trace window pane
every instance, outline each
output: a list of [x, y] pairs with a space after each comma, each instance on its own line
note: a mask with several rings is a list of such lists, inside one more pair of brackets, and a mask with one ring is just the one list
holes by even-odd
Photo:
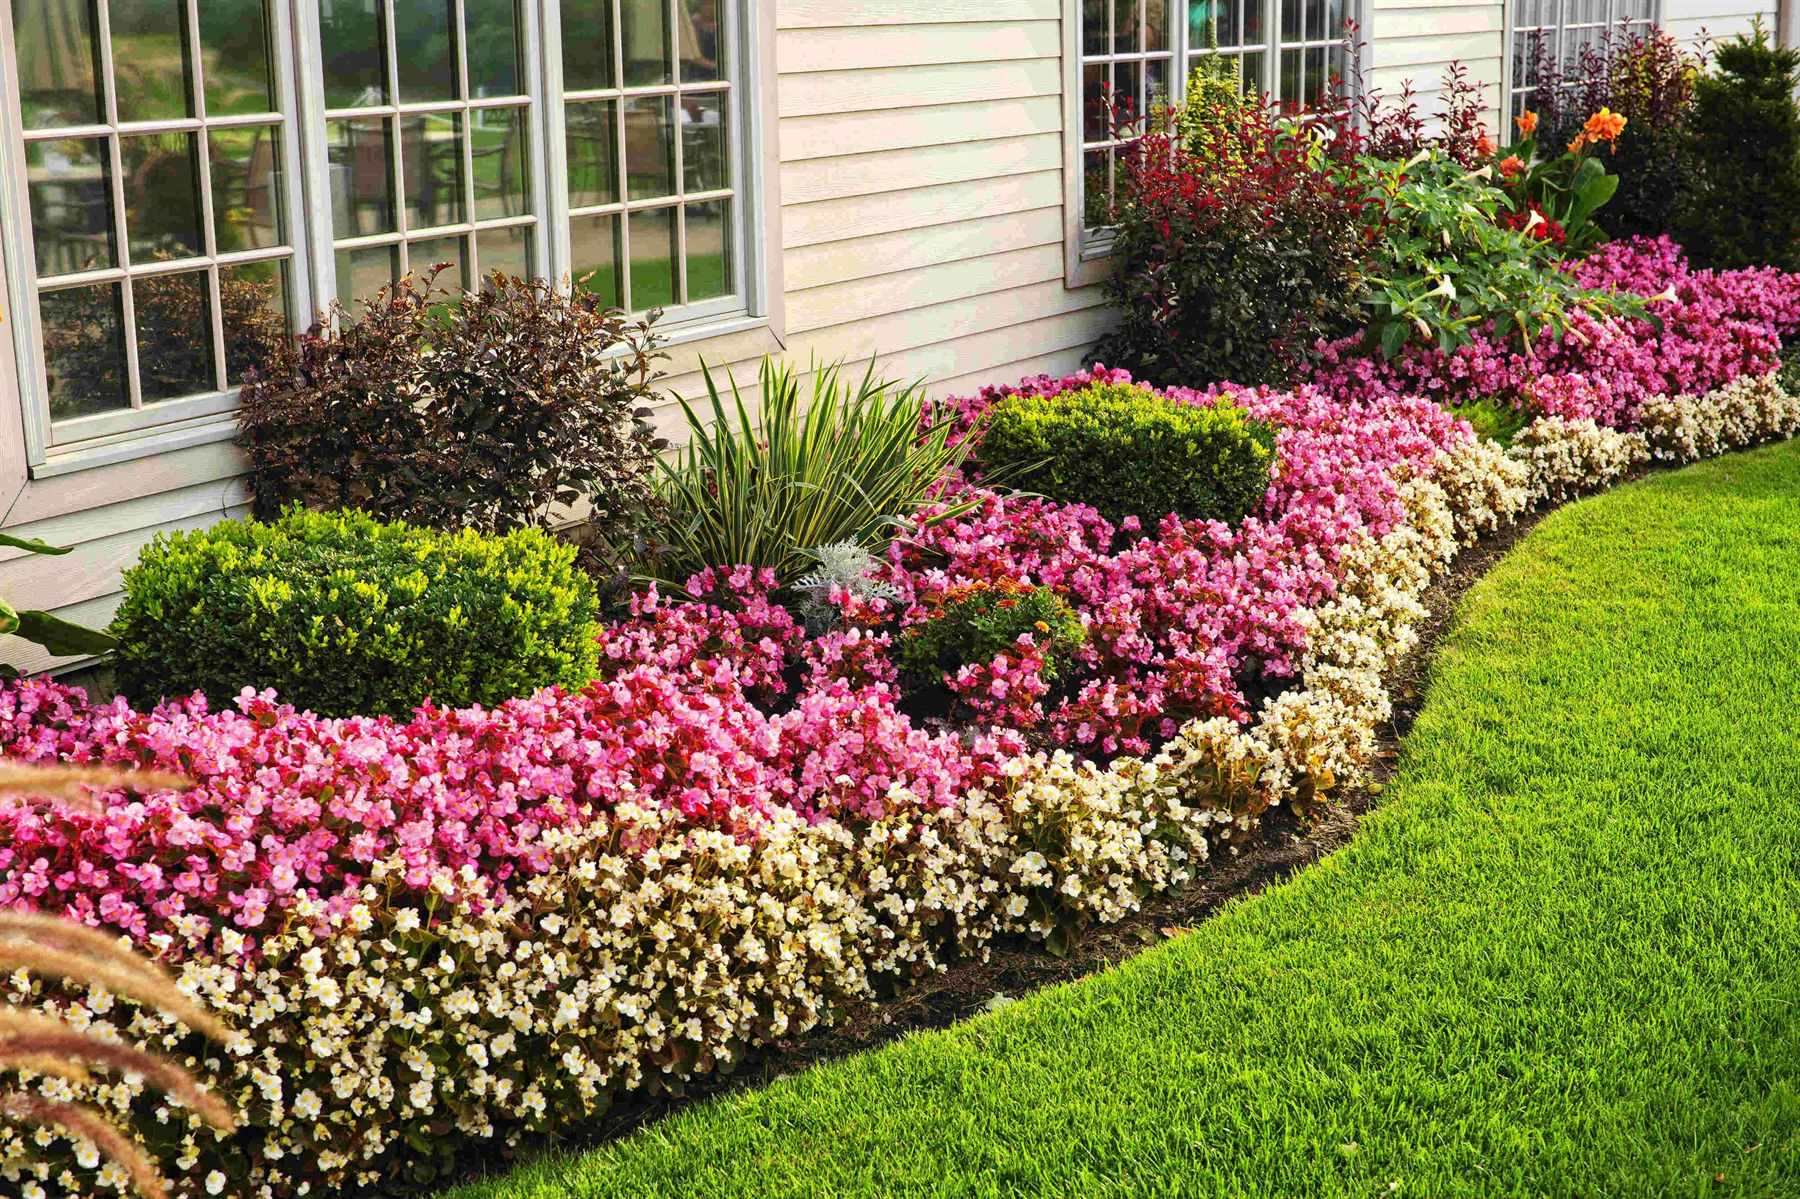
[[[1307, 0], [1279, 0], [1280, 14], [1280, 35], [1283, 43], [1302, 41], [1303, 19]], [[1284, 89], [1283, 95], [1286, 99], [1289, 94]], [[1284, 65], [1284, 79], [1286, 69]]]
[[564, 88], [572, 91], [617, 87], [614, 65], [615, 40], [613, 35], [611, 0], [562, 0], [561, 9], [563, 72]]
[[110, 284], [43, 292], [39, 304], [49, 390], [49, 408], [52, 421], [129, 408], [122, 330], [123, 326], [120, 285]]
[[109, 11], [118, 120], [133, 121], [178, 118], [192, 115], [192, 74], [185, 29], [186, 5], [169, 0], [111, 0]]
[[688, 303], [729, 295], [735, 290], [734, 285], [729, 202], [721, 200], [691, 205], [686, 208], [685, 227]]
[[684, 95], [681, 99], [683, 114], [683, 164], [686, 191], [693, 192], [730, 188], [729, 142], [726, 119], [728, 97], [726, 93], [699, 93]]
[[677, 46], [681, 59], [681, 77], [684, 82], [711, 81], [727, 77], [728, 71], [721, 57], [721, 34], [718, 0], [677, 0]]
[[472, 114], [474, 125], [471, 133], [475, 190], [476, 218], [484, 220], [529, 213], [527, 109], [516, 108], [500, 110], [478, 110]]
[[1151, 51], [1166, 51], [1170, 49], [1169, 38], [1169, 8], [1170, 0], [1146, 0], [1145, 16], [1146, 20], [1146, 50]]
[[107, 140], [94, 138], [27, 142], [27, 176], [37, 273], [41, 277], [117, 265]]
[[566, 105], [566, 139], [569, 197], [570, 206], [579, 207], [616, 203], [619, 198], [619, 189], [614, 101], [581, 102]]
[[198, 169], [198, 139], [194, 134], [173, 133], [120, 137], [120, 150], [125, 192], [126, 226], [131, 261], [138, 264], [159, 259], [195, 256], [205, 253], [201, 229]]
[[675, 209], [671, 207], [631, 213], [629, 217], [630, 269], [630, 302], [633, 312], [665, 307], [674, 303]]
[[1292, 104], [1300, 94], [1302, 86], [1301, 77], [1301, 61], [1302, 51], [1295, 49], [1281, 51], [1280, 59], [1279, 99], [1285, 104]]
[[420, 229], [466, 221], [463, 181], [462, 117], [460, 113], [436, 113], [401, 118], [406, 228]]
[[1144, 63], [1147, 107], [1145, 111], [1152, 111], [1167, 104], [1170, 93], [1168, 74], [1170, 63], [1169, 59], [1152, 59]]
[[1254, 96], [1262, 94], [1266, 87], [1264, 79], [1264, 53], [1256, 52], [1242, 55], [1242, 83], [1245, 94]]
[[622, 304], [618, 266], [619, 257], [617, 216], [612, 215], [572, 217], [570, 221], [572, 280], [576, 287], [596, 297], [606, 305], [616, 307]]
[[[1266, 37], [1264, 15], [1265, 0], [1241, 0], [1240, 10], [1242, 30], [1242, 45], [1259, 45], [1264, 43]], [[1263, 86], [1259, 81], [1255, 89], [1261, 91]], [[1248, 62], [1246, 62], [1246, 70], [1248, 75]]]
[[96, 29], [90, 0], [13, 0], [12, 5], [23, 123], [26, 130], [96, 123], [102, 119], [103, 107], [97, 69]]
[[1084, 156], [1084, 226], [1088, 228], [1101, 228], [1112, 224], [1110, 205], [1110, 174], [1111, 152], [1103, 149], [1088, 151]]
[[1082, 54], [1089, 56], [1106, 54], [1109, 40], [1109, 16], [1110, 0], [1083, 0], [1082, 13]]
[[278, 105], [271, 66], [269, 25], [264, 0], [205, 0], [199, 5], [202, 66], [207, 114], [214, 116], [276, 111]]
[[1117, 132], [1129, 135], [1139, 129], [1141, 117], [1144, 111], [1143, 96], [1144, 66], [1142, 62], [1113, 63], [1112, 69], [1112, 93], [1114, 100], [1114, 119], [1119, 127]]
[[1112, 53], [1119, 54], [1138, 53], [1142, 50], [1140, 0], [1113, 0], [1113, 32]]
[[285, 242], [279, 129], [272, 126], [213, 128], [209, 133], [215, 245], [219, 253], [275, 246]]
[[628, 196], [633, 199], [651, 198], [669, 195], [673, 190], [672, 102], [670, 96], [641, 96], [625, 101], [624, 120]]
[[393, 0], [397, 74], [401, 103], [411, 103], [459, 98], [455, 46], [453, 33], [454, 11], [452, 0]]
[[1110, 85], [1109, 68], [1104, 64], [1083, 66], [1083, 140], [1090, 143], [1106, 141], [1109, 137], [1110, 121]]
[[146, 403], [216, 391], [212, 311], [208, 272], [201, 271], [136, 278], [131, 282], [135, 313], [140, 397]]
[[280, 259], [221, 268], [221, 312], [224, 336], [228, 380], [233, 384], [241, 382], [248, 368], [262, 366], [280, 340], [291, 335], [288, 261]]
[[522, 93], [516, 0], [464, 0], [464, 17], [467, 34], [469, 87], [474, 98], [515, 95]]
[[506, 275], [527, 278], [533, 275], [531, 263], [531, 231], [524, 226], [482, 230], [477, 236], [477, 247], [483, 284], [496, 271]]
[[392, 246], [376, 246], [336, 251], [336, 292], [346, 308], [351, 307], [353, 301], [366, 301], [373, 298], [379, 290], [392, 282], [398, 276], [398, 250]]
[[669, 58], [669, 35], [666, 4], [668, 0], [620, 0], [625, 82], [627, 86], [652, 85], [673, 82], [673, 75]]
[[334, 108], [387, 103], [384, 23], [376, 0], [318, 0], [326, 106]]
[[410, 243], [408, 247], [408, 263], [411, 272], [422, 280], [436, 273], [433, 282], [433, 291], [454, 299], [468, 289], [467, 268], [468, 257], [463, 237], [447, 237]]
[[389, 124], [384, 118], [369, 117], [327, 122], [327, 143], [334, 230], [338, 238], [388, 232], [396, 229]]

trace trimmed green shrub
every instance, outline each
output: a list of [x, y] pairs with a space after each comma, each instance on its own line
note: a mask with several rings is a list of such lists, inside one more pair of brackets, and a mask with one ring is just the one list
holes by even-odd
[[1151, 524], [1172, 512], [1186, 518], [1234, 522], [1255, 509], [1269, 488], [1275, 433], [1228, 403], [1203, 407], [1171, 400], [1136, 385], [1103, 384], [1050, 396], [1009, 395], [988, 411], [977, 454], [984, 473], [1003, 472], [1011, 485], [1058, 501], [1087, 503], [1115, 523], [1132, 514]]
[[444, 533], [400, 523], [383, 523], [359, 511], [322, 513], [293, 508], [271, 523], [233, 519], [200, 531], [158, 536], [124, 577], [124, 598], [111, 629], [116, 637], [119, 687], [137, 701], [200, 690], [217, 703], [244, 689], [274, 687], [283, 700], [323, 715], [386, 714], [404, 718], [427, 699], [444, 706], [491, 705], [554, 684], [579, 689], [597, 674], [597, 603], [593, 581], [575, 566], [575, 548], [537, 529], [492, 536], [471, 531]]
[[1713, 46], [1714, 70], [1698, 78], [1689, 125], [1693, 175], [1678, 206], [1673, 233], [1696, 265], [1729, 269], [1768, 264], [1789, 271], [1800, 267], [1800, 111], [1793, 96], [1800, 81], [1800, 52], [1771, 42], [1759, 22], [1752, 36], [1739, 36]]
[[934, 608], [926, 620], [910, 629], [898, 647], [898, 661], [904, 673], [917, 678], [929, 678], [965, 665], [987, 664], [1004, 651], [1015, 648], [1021, 636], [1028, 636], [1045, 663], [1039, 677], [1051, 682], [1088, 637], [1079, 617], [1063, 597], [1050, 587], [1029, 585], [1011, 580], [972, 583], [952, 590], [928, 602]]

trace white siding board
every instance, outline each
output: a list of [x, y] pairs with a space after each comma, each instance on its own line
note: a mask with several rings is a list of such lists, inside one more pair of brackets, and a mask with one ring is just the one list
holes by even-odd
[[879, 277], [931, 264], [955, 262], [1032, 246], [1061, 245], [1063, 226], [1061, 207], [1047, 207], [1026, 212], [976, 218], [927, 228], [796, 248], [785, 253], [785, 270], [788, 289], [795, 291], [858, 279]]
[[938, 185], [1060, 169], [1063, 155], [1060, 134], [1037, 134], [1023, 137], [972, 141], [870, 154], [857, 154], [785, 164], [781, 173], [782, 194], [787, 204], [800, 204]]
[[820, 28], [871, 25], [966, 23], [972, 15], [988, 21], [1055, 20], [1061, 16], [1060, 0], [986, 0], [973, 8], [964, 0], [778, 0], [777, 23], [781, 29]]
[[938, 225], [988, 214], [1024, 211], [1062, 203], [1062, 177], [1059, 169], [992, 180], [978, 180], [901, 192], [850, 198], [787, 208], [783, 214], [784, 241], [787, 248]]
[[839, 156], [847, 152], [870, 153], [916, 147], [950, 145], [970, 139], [973, 130], [990, 139], [1044, 133], [1060, 133], [1062, 126], [1061, 99], [1053, 95], [1017, 99], [982, 101], [891, 110], [784, 118], [780, 124], [781, 152], [784, 163]]
[[1062, 246], [1052, 245], [1029, 248], [790, 293], [787, 306], [791, 331], [805, 332], [894, 312], [924, 308], [946, 301], [982, 295], [1061, 277], [1063, 272]]
[[777, 64], [783, 74], [885, 67], [900, 63], [923, 65], [1057, 57], [1061, 51], [1061, 23], [1055, 20], [1031, 21], [978, 21], [922, 25], [869, 25], [782, 31], [777, 42]]
[[1010, 62], [907, 66], [851, 71], [828, 71], [782, 76], [779, 82], [780, 114], [785, 117], [911, 107], [984, 100], [1060, 94], [1060, 58], [1045, 58]]

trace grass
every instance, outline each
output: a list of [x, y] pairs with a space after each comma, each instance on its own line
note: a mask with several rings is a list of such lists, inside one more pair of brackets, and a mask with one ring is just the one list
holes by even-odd
[[1800, 1193], [1800, 486], [1800, 445], [1790, 444], [1655, 478], [1554, 513], [1467, 597], [1393, 784], [1352, 845], [1322, 864], [1109, 973], [1029, 997], [994, 1014], [698, 1107], [590, 1155], [547, 1159], [502, 1180], [460, 1189], [455, 1199], [621, 1195], [790, 1196], [902, 1195], [1791, 1196]]

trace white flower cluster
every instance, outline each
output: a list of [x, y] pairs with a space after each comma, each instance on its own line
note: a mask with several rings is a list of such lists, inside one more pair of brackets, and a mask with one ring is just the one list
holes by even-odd
[[[1302, 814], [1363, 775], [1391, 703], [1382, 678], [1415, 643], [1423, 594], [1463, 544], [1514, 521], [1532, 501], [1569, 494], [1649, 456], [1683, 457], [1800, 428], [1800, 405], [1768, 380], [1747, 380], [1707, 397], [1656, 402], [1646, 436], [1607, 434], [1582, 422], [1537, 421], [1507, 453], [1481, 442], [1441, 455], [1432, 476], [1402, 483], [1407, 521], [1349, 549], [1337, 595], [1304, 616], [1309, 635], [1298, 687], [1264, 703], [1254, 722], [1193, 721], [1154, 756], [1098, 766], [1059, 752], [1017, 758], [1001, 784], [946, 811], [895, 790], [883, 818], [860, 829], [778, 813], [754, 842], [691, 827], [669, 812], [625, 806], [580, 832], [545, 834], [554, 866], [482, 913], [444, 902], [431, 911], [391, 900], [393, 862], [364, 889], [362, 903], [333, 914], [305, 905], [251, 956], [235, 934], [189, 929], [181, 988], [217, 1009], [242, 1035], [232, 1048], [186, 1062], [237, 1104], [251, 1132], [228, 1143], [130, 1078], [96, 1082], [83, 1096], [119, 1114], [151, 1115], [135, 1125], [170, 1166], [183, 1199], [225, 1194], [279, 1199], [352, 1193], [397, 1177], [445, 1177], [470, 1138], [506, 1141], [577, 1124], [626, 1092], [678, 1090], [683, 1080], [728, 1068], [749, 1049], [812, 1028], [857, 1001], [985, 950], [997, 934], [1039, 936], [1057, 950], [1084, 926], [1123, 919], [1150, 894], [1187, 882], [1210, 856], [1244, 840], [1268, 807], [1290, 803]], [[123, 1191], [123, 1174], [98, 1167], [92, 1146], [0, 1128], [0, 1175], [7, 1193], [87, 1195]], [[69, 996], [20, 971], [0, 983], [6, 1000], [42, 1005], [102, 1031], [182, 1058], [199, 1044], [165, 1018], [97, 993]], [[46, 1094], [69, 1095], [67, 1082], [38, 1080]]]

